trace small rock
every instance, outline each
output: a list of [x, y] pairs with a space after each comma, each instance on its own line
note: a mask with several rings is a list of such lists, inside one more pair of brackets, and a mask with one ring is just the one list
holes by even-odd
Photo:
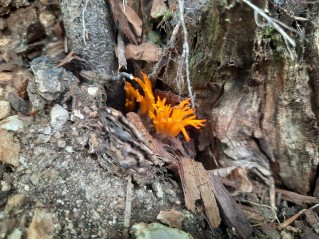
[[0, 129], [0, 161], [10, 164], [16, 167], [19, 165], [19, 156], [20, 146], [18, 142], [11, 133]]
[[65, 150], [69, 153], [73, 153], [74, 151], [72, 147], [73, 146], [69, 146], [65, 147]]
[[28, 230], [28, 234], [27, 238], [29, 239], [46, 238], [54, 238], [54, 227], [53, 218], [52, 214], [48, 213], [44, 209], [40, 209], [36, 208], [34, 212], [33, 218]]
[[45, 149], [42, 147], [35, 147], [34, 150], [34, 156], [36, 157], [45, 152]]
[[49, 141], [51, 137], [52, 136], [48, 135], [40, 134], [36, 140], [37, 145], [38, 144], [41, 144], [49, 142]]
[[57, 145], [58, 143], [58, 147], [63, 148], [65, 148], [66, 144], [67, 143], [63, 140], [58, 140]]
[[30, 102], [26, 101], [19, 96], [16, 92], [9, 92], [6, 96], [6, 100], [10, 103], [11, 107], [16, 111], [25, 115], [29, 115], [32, 111], [32, 105]]
[[7, 130], [13, 131], [17, 131], [24, 128], [24, 125], [22, 121], [20, 120], [18, 115], [14, 115], [6, 118], [1, 121], [0, 122], [0, 128]]
[[61, 138], [63, 136], [60, 132], [56, 132], [53, 137], [57, 139]]
[[0, 119], [2, 119], [8, 116], [10, 112], [10, 103], [6, 101], [0, 101]]
[[90, 114], [91, 112], [92, 111], [88, 108], [90, 107], [84, 106], [83, 108], [83, 112], [86, 114]]
[[16, 194], [10, 198], [7, 203], [5, 209], [6, 212], [10, 212], [10, 211], [15, 209], [18, 210], [28, 203], [29, 203], [29, 197], [25, 195], [21, 194]]
[[0, 83], [1, 85], [5, 85], [9, 83], [11, 80], [12, 82], [13, 77], [13, 73], [7, 73], [1, 72], [0, 75]]
[[72, 113], [75, 117], [82, 119], [84, 119], [84, 117], [81, 113], [80, 110], [73, 110]]
[[55, 129], [61, 129], [65, 123], [69, 120], [69, 112], [61, 106], [57, 104], [51, 109], [50, 115], [51, 119], [51, 126]]
[[0, 87], [0, 97], [4, 96], [3, 95], [3, 89], [4, 88]]
[[31, 183], [35, 186], [37, 185], [39, 181], [39, 177], [35, 174], [34, 174], [29, 178], [31, 179], [29, 179]]
[[51, 134], [51, 130], [52, 131], [50, 126], [46, 126], [48, 127], [44, 127], [43, 130], [43, 134], [47, 135]]
[[46, 10], [45, 10], [40, 13], [39, 18], [40, 21], [44, 26], [46, 28], [54, 24], [55, 22], [56, 17], [53, 14]]
[[87, 91], [89, 92], [87, 93], [95, 97], [98, 91], [98, 87], [89, 87]]
[[22, 231], [20, 229], [16, 228], [15, 228], [12, 233], [8, 236], [8, 239], [18, 239], [22, 238]]

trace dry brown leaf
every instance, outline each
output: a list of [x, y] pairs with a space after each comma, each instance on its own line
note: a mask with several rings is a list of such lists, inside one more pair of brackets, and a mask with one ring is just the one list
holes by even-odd
[[121, 29], [124, 33], [129, 39], [132, 42], [136, 45], [138, 44], [136, 37], [130, 28], [128, 21], [125, 15], [122, 11], [117, 0], [110, 0], [111, 5], [114, 18], [118, 21], [119, 24]]
[[162, 53], [162, 49], [151, 43], [143, 43], [139, 45], [128, 44], [125, 46], [125, 50], [126, 58], [128, 59], [141, 60], [153, 62], [157, 62]]
[[172, 209], [168, 211], [159, 211], [161, 212], [157, 215], [157, 219], [161, 221], [163, 223], [167, 224], [171, 227], [175, 227], [181, 229], [183, 218], [184, 220], [184, 214], [181, 212], [177, 211], [173, 209]]
[[123, 4], [119, 4], [122, 11], [125, 15], [126, 16], [128, 21], [131, 23], [134, 28], [135, 32], [139, 38], [140, 36], [141, 38], [142, 30], [142, 20], [140, 18], [133, 9], [129, 6], [128, 5], [124, 6]]
[[164, 1], [165, 0], [154, 0], [153, 3], [150, 15], [151, 15], [152, 18], [157, 18], [163, 15], [164, 15], [164, 13], [168, 10], [166, 5]]
[[213, 191], [209, 176], [207, 172], [204, 168], [202, 164], [191, 159], [182, 158], [179, 163], [179, 173], [181, 180], [183, 188], [186, 206], [190, 210], [194, 213], [196, 208], [195, 205], [196, 200], [202, 200], [204, 207], [204, 211], [210, 224], [212, 228], [216, 228], [220, 225], [221, 221], [219, 211]]

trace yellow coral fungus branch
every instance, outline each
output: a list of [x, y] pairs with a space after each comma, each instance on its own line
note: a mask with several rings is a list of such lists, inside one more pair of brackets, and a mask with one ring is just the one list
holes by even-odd
[[135, 108], [135, 101], [139, 102], [140, 106], [139, 110], [139, 114], [143, 116], [147, 115], [152, 119], [156, 132], [164, 135], [169, 136], [176, 137], [181, 131], [187, 141], [191, 140], [186, 131], [185, 127], [190, 125], [198, 129], [206, 124], [203, 123], [207, 120], [200, 120], [196, 119], [195, 113], [193, 108], [189, 107], [191, 99], [187, 99], [182, 101], [178, 106], [172, 107], [170, 105], [166, 105], [166, 98], [162, 99], [162, 100], [158, 97], [156, 104], [152, 90], [152, 85], [150, 80], [147, 75], [142, 72], [143, 80], [136, 77], [134, 79], [141, 87], [144, 93], [143, 97], [136, 88], [135, 90], [130, 83], [126, 82], [125, 86], [126, 96], [126, 102], [125, 106], [127, 111], [129, 111]]
[[149, 115], [153, 122], [156, 132], [165, 135], [175, 137], [181, 132], [182, 132], [187, 142], [190, 138], [186, 131], [185, 127], [190, 125], [198, 129], [203, 126], [205, 126], [204, 122], [207, 120], [198, 120], [194, 114], [193, 108], [189, 108], [190, 99], [187, 99], [181, 102], [179, 105], [172, 108], [170, 105], [165, 105], [166, 99], [161, 100], [158, 98], [157, 102], [153, 106], [156, 112], [150, 112]]
[[144, 92], [144, 96], [141, 95], [138, 90], [134, 89], [132, 85], [130, 83], [126, 82], [125, 88], [126, 94], [136, 99], [136, 101], [140, 103], [139, 113], [142, 115], [147, 115], [149, 111], [153, 112], [154, 111], [153, 106], [152, 106], [155, 102], [152, 90], [152, 85], [151, 81], [147, 76], [147, 75], [142, 72], [141, 73], [143, 77], [143, 80], [139, 78], [135, 77], [134, 78], [135, 81], [140, 85]]

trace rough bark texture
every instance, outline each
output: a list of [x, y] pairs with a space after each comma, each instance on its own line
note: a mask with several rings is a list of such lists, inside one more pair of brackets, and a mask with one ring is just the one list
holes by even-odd
[[68, 41], [68, 45], [71, 50], [73, 50], [83, 58], [87, 67], [101, 74], [111, 75], [112, 72], [115, 68], [115, 56], [114, 52], [115, 42], [115, 31], [114, 23], [108, 2], [103, 0], [92, 1], [78, 0], [74, 1], [68, 0], [63, 0], [61, 4], [63, 19]]
[[[318, 151], [318, 120], [315, 115], [317, 106], [316, 101], [318, 93], [315, 77], [308, 74], [306, 64], [302, 61], [292, 61], [286, 51], [280, 53], [270, 47], [270, 43], [263, 39], [263, 32], [257, 29], [253, 14], [253, 10], [244, 5], [236, 5], [228, 10], [223, 6], [211, 1], [212, 6], [208, 12], [203, 13], [205, 17], [200, 24], [204, 29], [198, 37], [196, 46], [193, 50], [192, 61], [193, 62], [192, 75], [195, 90], [198, 94], [199, 109], [204, 109], [203, 113], [210, 121], [211, 130], [203, 133], [205, 137], [201, 137], [200, 149], [205, 152], [202, 156], [202, 160], [206, 162], [216, 162], [217, 165], [206, 165], [210, 167], [220, 166], [247, 165], [254, 168], [254, 163], [266, 169], [271, 165], [275, 176], [287, 187], [301, 193], [309, 193], [316, 176], [316, 170], [319, 158]], [[254, 1], [257, 5], [262, 6], [266, 1]], [[206, 88], [206, 94], [199, 94]], [[310, 61], [315, 65], [314, 57]], [[309, 83], [314, 86], [309, 88]]]
[[[292, 60], [281, 35], [274, 31], [271, 36], [266, 36], [267, 29], [258, 28], [255, 22], [253, 10], [243, 3], [237, 3], [232, 7], [223, 1], [208, 1], [199, 14], [192, 8], [185, 14], [189, 15], [201, 16], [199, 21], [188, 22], [189, 32], [189, 44], [191, 49], [190, 64], [191, 78], [196, 96], [196, 104], [199, 116], [208, 120], [206, 129], [200, 131], [198, 148], [201, 152], [199, 158], [210, 170], [218, 167], [241, 166], [263, 169], [262, 173], [269, 176], [271, 170], [278, 184], [303, 194], [310, 193], [314, 190], [317, 166], [319, 158], [318, 143], [318, 32], [315, 32], [315, 21], [301, 24], [302, 28], [306, 31], [308, 42], [297, 40], [297, 47], [291, 51], [298, 54], [298, 59]], [[252, 2], [264, 10], [266, 6], [266, 1], [261, 0]], [[172, 86], [175, 75], [169, 73], [166, 82]], [[317, 16], [315, 12], [318, 6], [314, 4], [309, 8]], [[291, 26], [291, 21], [280, 20]], [[278, 36], [281, 41], [275, 41]]]

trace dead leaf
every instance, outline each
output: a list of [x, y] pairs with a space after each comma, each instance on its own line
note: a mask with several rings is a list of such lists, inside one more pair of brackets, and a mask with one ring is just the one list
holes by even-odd
[[165, 0], [154, 0], [153, 3], [150, 15], [151, 15], [152, 18], [157, 18], [164, 15], [167, 10], [168, 10], [166, 5], [164, 1]]
[[195, 213], [196, 209], [195, 202], [198, 200], [202, 200], [204, 208], [204, 211], [210, 224], [212, 228], [216, 228], [220, 225], [221, 221], [219, 211], [213, 191], [209, 176], [207, 172], [204, 168], [202, 164], [191, 159], [182, 158], [178, 165], [179, 169], [179, 173], [181, 180], [184, 193], [186, 207], [190, 210]]
[[151, 43], [143, 43], [139, 45], [128, 44], [125, 46], [125, 50], [126, 58], [128, 59], [141, 60], [153, 62], [157, 62], [162, 53], [162, 49]]
[[177, 211], [173, 209], [172, 209], [168, 211], [159, 211], [161, 212], [157, 215], [157, 219], [161, 221], [163, 223], [167, 224], [171, 227], [173, 227], [181, 229], [183, 218], [184, 220], [184, 214], [181, 212]]
[[128, 21], [125, 15], [122, 11], [119, 5], [118, 1], [114, 0], [110, 0], [111, 5], [114, 18], [118, 21], [119, 24], [121, 29], [124, 33], [129, 39], [132, 42], [136, 45], [138, 44], [137, 38], [136, 37], [130, 28]]
[[128, 21], [131, 23], [134, 28], [135, 32], [139, 38], [140, 36], [141, 38], [142, 30], [142, 21], [138, 15], [136, 13], [131, 7], [127, 5], [119, 4], [122, 11], [125, 15], [126, 16]]

